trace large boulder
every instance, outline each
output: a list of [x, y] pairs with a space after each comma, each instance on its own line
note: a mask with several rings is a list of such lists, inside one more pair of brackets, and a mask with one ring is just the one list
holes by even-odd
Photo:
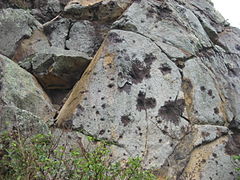
[[74, 23], [71, 27], [71, 29], [70, 29], [68, 38], [66, 41], [66, 48], [69, 49], [78, 51], [86, 53], [90, 56], [93, 57], [96, 52], [100, 46], [103, 40], [103, 38], [100, 31], [101, 29], [101, 27], [94, 25], [92, 22], [85, 20]]
[[72, 129], [78, 129], [91, 135], [101, 139], [107, 139], [117, 144], [114, 155], [118, 157], [127, 158], [130, 156], [143, 156], [146, 167], [160, 167], [172, 152], [180, 139], [188, 132], [189, 124], [188, 120], [183, 116], [185, 104], [183, 94], [181, 91], [181, 75], [176, 65], [149, 39], [136, 33], [117, 30], [112, 30], [109, 33], [102, 46], [81, 79], [74, 88], [70, 96], [57, 117], [59, 126], [63, 126], [71, 121]]
[[91, 59], [85, 54], [76, 51], [66, 50], [59, 48], [52, 47], [48, 49], [43, 49], [28, 57], [19, 63], [22, 67], [34, 74], [44, 88], [45, 89], [71, 89], [75, 82], [79, 80], [82, 74], [88, 65]]
[[78, 51], [84, 53], [86, 53], [88, 56], [93, 57], [100, 46], [103, 40], [104, 35], [106, 34], [109, 29], [109, 25], [107, 24], [94, 23], [90, 21], [86, 20], [79, 21], [75, 22], [71, 20], [64, 18], [57, 20], [44, 27], [44, 31], [48, 38], [52, 46], [62, 48], [68, 50], [73, 50]]
[[54, 114], [54, 110], [51, 103], [46, 94], [41, 87], [35, 78], [29, 73], [20, 67], [15, 63], [6, 57], [1, 55], [0, 56], [1, 74], [1, 94], [0, 98], [3, 105], [13, 105], [20, 109], [28, 111], [35, 115], [47, 120], [49, 118]]
[[15, 9], [7, 8], [9, 9], [4, 9], [0, 10], [0, 40], [1, 38], [0, 47], [0, 53], [8, 57], [12, 57], [20, 41], [31, 36], [34, 29], [40, 28], [41, 24], [28, 12], [24, 10], [20, 9]]
[[16, 62], [17, 62], [21, 61], [30, 56], [40, 51], [48, 50], [50, 48], [50, 44], [48, 39], [46, 35], [40, 30], [34, 30], [29, 38], [23, 39], [19, 44], [14, 53], [14, 55], [12, 59]]
[[173, 1], [165, 2], [167, 1], [155, 1], [153, 0], [147, 1], [141, 0], [143, 1], [137, 1], [132, 4], [117, 21], [113, 24], [113, 28], [121, 29], [138, 33], [149, 38], [157, 44], [169, 57], [174, 58], [186, 58], [190, 57], [195, 54], [203, 48], [211, 47], [212, 45], [210, 40], [200, 22], [193, 12], [185, 7]]
[[68, 4], [64, 9], [64, 15], [65, 17], [69, 17], [80, 20], [84, 20], [103, 21], [111, 21], [119, 17], [130, 4], [131, 4], [132, 0], [89, 0], [91, 1], [83, 0], [71, 0]]
[[0, 110], [1, 114], [0, 119], [0, 131], [16, 129], [20, 130], [23, 134], [28, 135], [39, 133], [47, 132], [47, 125], [44, 123], [55, 115], [55, 111], [49, 99], [46, 94], [38, 83], [36, 79], [29, 73], [20, 67], [15, 63], [6, 57], [0, 54]]
[[35, 0], [32, 5], [33, 9], [32, 8], [31, 12], [36, 18], [38, 20], [42, 23], [49, 21], [55, 17], [63, 10], [63, 6], [62, 6], [60, 1], [58, 0], [45, 0], [43, 1], [39, 0]]

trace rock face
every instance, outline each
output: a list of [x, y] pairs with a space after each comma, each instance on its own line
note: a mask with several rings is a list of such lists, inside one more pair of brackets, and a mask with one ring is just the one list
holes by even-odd
[[[127, 32], [119, 30], [111, 30], [108, 36], [81, 80], [77, 84], [58, 117], [59, 124], [63, 120], [72, 119], [73, 129], [77, 129], [82, 128], [89, 133], [100, 138], [106, 138], [110, 140], [115, 141], [126, 146], [126, 150], [125, 154], [134, 155], [147, 154], [146, 159], [147, 164], [156, 165], [160, 166], [164, 159], [159, 160], [154, 158], [159, 156], [154, 151], [162, 146], [165, 146], [165, 158], [173, 151], [176, 142], [174, 139], [173, 144], [169, 144], [171, 138], [180, 139], [188, 129], [188, 122], [182, 116], [185, 104], [182, 94], [180, 93], [181, 87], [181, 75], [174, 63], [169, 60], [166, 55], [160, 52], [158, 47], [150, 40], [133, 32]], [[139, 53], [139, 49], [141, 49], [143, 43], [149, 48]], [[176, 114], [168, 114], [168, 107], [176, 111]], [[149, 135], [158, 133], [158, 136], [154, 138]], [[64, 112], [65, 105], [69, 113]], [[105, 76], [107, 79], [102, 81]], [[71, 111], [74, 111], [74, 118], [73, 115]], [[95, 68], [91, 66], [95, 64]], [[132, 129], [131, 131], [126, 129]]]
[[[113, 159], [125, 159], [132, 156], [141, 156], [145, 167], [158, 169], [160, 177], [169, 177], [175, 179], [201, 179], [223, 177], [227, 179], [233, 179], [238, 175], [231, 170], [234, 166], [231, 156], [226, 149], [231, 138], [228, 126], [234, 122], [239, 122], [239, 75], [239, 55], [236, 48], [239, 34], [237, 29], [225, 35], [224, 31], [230, 29], [222, 16], [215, 11], [211, 3], [207, 1], [199, 2], [185, 2], [145, 0], [133, 2], [120, 18], [113, 23], [112, 27], [91, 63], [80, 80], [76, 85], [57, 117], [58, 126], [69, 127], [73, 130], [101, 139], [106, 139], [113, 143]], [[237, 134], [239, 126], [233, 125], [234, 133]], [[222, 172], [222, 164], [229, 165]], [[199, 8], [203, 11], [202, 15], [198, 13]], [[214, 10], [208, 13], [207, 8]], [[220, 163], [209, 170], [214, 164]], [[228, 39], [228, 42], [224, 41], [224, 37]], [[208, 152], [203, 152], [206, 147]], [[195, 166], [196, 161], [199, 165]]]
[[86, 19], [96, 21], [110, 21], [119, 17], [127, 7], [131, 4], [132, 0], [89, 0], [91, 1], [85, 0], [71, 0], [68, 4], [64, 9], [64, 16], [71, 17], [73, 17], [79, 20], [83, 20]]
[[[199, 180], [212, 179], [222, 179], [233, 180], [240, 176], [239, 172], [235, 171], [235, 167], [239, 166], [239, 162], [233, 160], [232, 156], [240, 153], [240, 30], [230, 26], [226, 21], [214, 8], [212, 3], [208, 0], [96, 0], [73, 0], [66, 5], [62, 14], [55, 19], [39, 26], [29, 22], [39, 22], [23, 10], [4, 9], [0, 15], [1, 29], [3, 42], [0, 42], [0, 53], [9, 57], [34, 75], [55, 103], [63, 105], [55, 117], [56, 123], [53, 130], [55, 137], [61, 136], [63, 141], [68, 142], [68, 148], [75, 146], [82, 140], [81, 146], [87, 149], [90, 143], [86, 137], [90, 136], [99, 141], [105, 140], [111, 145], [112, 153], [112, 159], [124, 161], [131, 157], [140, 156], [143, 160], [142, 164], [146, 168], [153, 168], [156, 175], [161, 179], [174, 179], [179, 180], [195, 179]], [[27, 130], [26, 122], [37, 122], [33, 127], [42, 131], [41, 119], [48, 118], [52, 111], [51, 102], [32, 76], [16, 64], [2, 55], [3, 79], [0, 84], [2, 109], [1, 123], [5, 124], [7, 117], [13, 125], [16, 117], [20, 120], [21, 126]], [[11, 17], [16, 15], [24, 18], [13, 21]], [[17, 23], [24, 24], [22, 29], [17, 28]], [[21, 81], [15, 81], [14, 76], [21, 77]], [[10, 26], [14, 27], [12, 31], [8, 31]], [[14, 89], [21, 89], [17, 93]], [[46, 10], [45, 14], [51, 13]], [[70, 94], [66, 95], [71, 88]]]
[[27, 72], [9, 59], [7, 57], [0, 55], [0, 108], [1, 114], [0, 119], [1, 127], [1, 131], [15, 127], [19, 127], [24, 133], [31, 133], [44, 132], [47, 128], [43, 120], [47, 120], [53, 116], [55, 111], [51, 103], [46, 94], [39, 85], [35, 78], [31, 74]]
[[44, 23], [52, 19], [56, 16], [62, 11], [64, 7], [70, 0], [43, 0], [45, 1], [39, 0], [1, 0], [0, 5], [0, 9], [7, 8], [12, 8], [16, 9], [20, 8], [24, 9], [28, 9], [34, 17], [42, 23]]
[[0, 10], [0, 37], [1, 41], [0, 46], [0, 53], [8, 57], [12, 57], [17, 46], [20, 42], [23, 39], [32, 35], [33, 29], [35, 29], [41, 25], [34, 17], [27, 12], [21, 9], [14, 10], [15, 9], [10, 9], [6, 9]]
[[22, 67], [33, 73], [37, 78], [45, 89], [71, 89], [75, 83], [80, 77], [90, 62], [90, 58], [85, 54], [80, 53], [76, 51], [67, 51], [62, 49], [56, 48], [50, 47], [52, 48], [42, 50], [27, 58], [19, 63]]

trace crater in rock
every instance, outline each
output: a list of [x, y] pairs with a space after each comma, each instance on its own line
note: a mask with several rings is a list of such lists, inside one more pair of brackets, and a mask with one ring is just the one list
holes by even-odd
[[240, 45], [238, 44], [236, 44], [235, 47], [236, 50], [240, 51]]

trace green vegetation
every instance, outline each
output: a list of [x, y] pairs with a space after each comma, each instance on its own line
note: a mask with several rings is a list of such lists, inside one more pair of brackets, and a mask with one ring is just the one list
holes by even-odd
[[108, 147], [105, 143], [101, 143], [96, 149], [90, 152], [86, 152], [83, 148], [79, 147], [75, 149], [68, 150], [66, 146], [62, 146], [58, 143], [53, 141], [52, 135], [37, 134], [31, 138], [25, 138], [16, 132], [14, 132], [1, 134], [0, 141], [0, 179], [5, 180], [49, 180], [58, 180], [62, 179], [67, 180], [112, 180], [116, 179], [125, 180], [151, 180], [157, 178], [148, 170], [144, 170], [141, 166], [141, 158], [131, 158], [123, 165], [119, 162], [111, 163], [110, 159], [111, 153]]
[[[232, 157], [236, 160], [239, 160], [240, 162], [240, 155]], [[239, 171], [240, 171], [240, 167], [237, 167], [236, 170]], [[240, 180], [240, 177], [237, 178]]]

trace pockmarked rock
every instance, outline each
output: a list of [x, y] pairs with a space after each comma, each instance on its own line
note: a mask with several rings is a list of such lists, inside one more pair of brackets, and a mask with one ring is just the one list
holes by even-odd
[[118, 30], [111, 30], [101, 47], [78, 83], [74, 87], [72, 92], [57, 117], [59, 126], [71, 126], [71, 128], [100, 139], [106, 139], [116, 145], [113, 147], [113, 156], [116, 158], [127, 158], [133, 156], [141, 156], [144, 160], [145, 167], [160, 167], [173, 151], [176, 144], [179, 140], [188, 130], [189, 123], [182, 117], [185, 107], [184, 100], [181, 91], [181, 75], [176, 65], [149, 39], [136, 33]]
[[75, 51], [61, 49], [61, 48], [52, 47], [48, 49], [43, 49], [32, 55], [28, 57], [24, 60], [19, 63], [22, 67], [34, 74], [45, 89], [71, 89], [77, 80], [78, 81], [84, 71], [88, 65], [91, 59], [85, 54]]
[[20, 41], [31, 36], [34, 29], [41, 28], [41, 24], [28, 12], [22, 9], [13, 9], [9, 8], [7, 9], [1, 9], [0, 12], [0, 40], [1, 38], [0, 47], [0, 53], [8, 57], [12, 57]]
[[[123, 160], [129, 157], [139, 156], [143, 157], [143, 163], [146, 168], [154, 167], [156, 174], [160, 177], [176, 179], [192, 178], [201, 179], [222, 177], [233, 179], [238, 176], [234, 169], [231, 156], [237, 153], [238, 142], [228, 134], [234, 133], [234, 137], [238, 137], [239, 125], [239, 56], [235, 51], [238, 37], [236, 29], [231, 35], [226, 33], [230, 26], [220, 14], [214, 10], [213, 4], [208, 1], [168, 1], [142, 0], [133, 2], [118, 19], [114, 22], [110, 31], [87, 69], [72, 91], [69, 97], [57, 116], [57, 123], [59, 127], [72, 129], [72, 136], [76, 139], [83, 136], [91, 136], [99, 140], [107, 140], [111, 145], [113, 158]], [[219, 165], [214, 166], [210, 155], [199, 163], [194, 166], [195, 151], [206, 148], [210, 152], [217, 151]], [[77, 7], [95, 6], [101, 2], [72, 5]], [[223, 43], [224, 35], [231, 36], [231, 43], [227, 41]], [[228, 167], [223, 169], [226, 175], [222, 176], [223, 172], [218, 173], [223, 164]], [[84, 17], [79, 13], [74, 17]], [[91, 15], [88, 20], [93, 20]], [[211, 165], [213, 171], [209, 171]], [[202, 176], [206, 170], [206, 176]]]
[[[240, 103], [240, 99], [238, 98], [240, 95], [240, 81], [239, 76], [240, 68], [240, 64], [239, 60], [240, 58], [238, 54], [230, 54], [223, 51], [209, 51], [202, 57], [200, 57], [202, 63], [203, 63], [204, 67], [208, 69], [209, 73], [214, 80], [215, 86], [221, 99], [221, 103], [217, 106], [212, 106], [215, 114], [221, 115], [226, 125], [230, 125], [231, 129], [239, 129], [240, 115], [239, 107]], [[212, 91], [207, 91], [202, 87], [200, 87], [202, 94], [206, 93], [211, 95], [211, 92]], [[205, 104], [210, 103], [207, 100]], [[212, 95], [212, 99], [214, 99], [214, 95]], [[208, 115], [211, 115], [210, 111]]]
[[[53, 135], [68, 151], [79, 146], [86, 151], [93, 150], [99, 143], [106, 142], [111, 150], [111, 162], [116, 160], [124, 164], [129, 157], [141, 157], [143, 168], [152, 168], [154, 173], [159, 179], [183, 180], [197, 180], [216, 179], [236, 180], [240, 174], [235, 169], [240, 166], [239, 161], [232, 158], [240, 153], [240, 60], [239, 49], [240, 33], [239, 29], [231, 27], [221, 14], [214, 9], [213, 3], [209, 0], [62, 0], [32, 1], [26, 0], [24, 6], [30, 7], [31, 13], [43, 23], [43, 29], [39, 29], [38, 22], [24, 10], [1, 9], [0, 20], [1, 31], [0, 53], [10, 57], [34, 75], [48, 94], [53, 104], [60, 111], [55, 114], [50, 101], [33, 76], [5, 57], [0, 58], [0, 130], [10, 130], [18, 126], [26, 135], [44, 132], [49, 132], [42, 120], [52, 117], [51, 125]], [[13, 0], [3, 0], [4, 4], [0, 1], [0, 7], [12, 7]]]
[[[192, 153], [188, 165], [185, 169], [182, 175], [179, 179], [185, 180], [186, 179], [219, 179], [220, 176], [221, 178], [222, 179], [234, 179], [240, 175], [237, 171], [234, 171], [234, 168], [240, 164], [238, 162], [234, 162], [233, 158], [226, 151], [226, 147], [230, 137], [225, 136], [218, 139], [218, 140], [206, 145], [201, 146], [195, 149]], [[228, 172], [230, 173], [225, 173]]]
[[227, 117], [225, 117], [226, 113], [223, 105], [222, 100], [219, 94], [218, 87], [216, 84], [216, 79], [210, 70], [202, 64], [200, 59], [191, 59], [185, 63], [185, 67], [183, 70], [183, 74], [184, 80], [183, 89], [185, 89], [186, 94], [189, 98], [188, 106], [190, 110], [189, 109], [189, 114], [190, 120], [196, 123], [203, 124], [210, 124], [223, 125]]
[[223, 136], [227, 135], [229, 131], [227, 127], [222, 126], [208, 125], [194, 125], [189, 133], [186, 134], [176, 146], [174, 151], [165, 162], [161, 168], [158, 172], [160, 176], [165, 178], [170, 177], [173, 179], [180, 179], [180, 177], [186, 166], [188, 166], [190, 156], [191, 157], [192, 157], [192, 153], [196, 148], [200, 147], [205, 146], [205, 144], [211, 143], [216, 141]]
[[169, 57], [176, 58], [183, 58], [191, 56], [196, 54], [196, 52], [205, 47], [211, 47], [212, 44], [201, 24], [197, 17], [190, 10], [179, 4], [174, 1], [164, 2], [166, 1], [145, 0], [140, 1], [134, 1], [132, 4], [123, 14], [113, 25], [113, 28], [121, 29], [135, 32], [139, 33], [153, 40]]

